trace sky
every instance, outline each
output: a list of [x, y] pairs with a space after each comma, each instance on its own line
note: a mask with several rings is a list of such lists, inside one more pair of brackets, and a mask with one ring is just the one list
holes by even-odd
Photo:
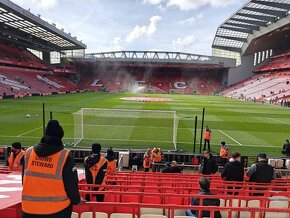
[[145, 50], [186, 52], [207, 55], [211, 55], [211, 47], [217, 28], [221, 24], [244, 4], [248, 0], [11, 0], [25, 9], [30, 9], [31, 13], [35, 14], [40, 14], [41, 18], [51, 23], [55, 23], [58, 28], [70, 33], [75, 36], [87, 45], [87, 49], [86, 53], [93, 53], [111, 51], [130, 50], [143, 51]]

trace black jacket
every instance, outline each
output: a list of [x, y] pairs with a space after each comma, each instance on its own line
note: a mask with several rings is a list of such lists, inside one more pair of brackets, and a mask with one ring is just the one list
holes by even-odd
[[283, 152], [288, 156], [290, 156], [290, 143], [285, 142], [285, 144], [283, 146]]
[[222, 179], [226, 180], [227, 181], [243, 181], [244, 177], [244, 167], [242, 163], [238, 161], [235, 161], [231, 162], [227, 162], [229, 163], [225, 164], [224, 169], [221, 175]]
[[216, 161], [211, 154], [210, 155], [209, 159], [205, 158], [203, 158], [203, 160], [201, 164], [201, 173], [207, 175], [216, 173], [218, 171], [218, 167]]
[[167, 167], [162, 170], [162, 173], [182, 173], [183, 169], [183, 168], [178, 166], [176, 167]]
[[252, 165], [248, 172], [250, 171], [250, 175], [251, 173], [249, 180], [251, 182], [270, 183], [274, 177], [274, 168], [265, 161], [260, 161], [253, 165]]
[[171, 167], [167, 167], [163, 169], [162, 172], [163, 173], [170, 173], [171, 171]]
[[170, 169], [170, 173], [182, 173], [183, 169], [183, 167], [177, 166], [175, 167], [171, 167]]
[[[93, 178], [92, 174], [90, 170], [90, 168], [96, 164], [100, 161], [100, 154], [93, 154], [89, 156], [85, 159], [84, 165], [85, 169], [86, 181], [88, 184], [93, 184]], [[95, 179], [95, 184], [102, 184], [102, 183], [104, 179], [106, 174], [107, 162], [99, 169], [99, 170], [98, 174]], [[93, 190], [97, 190], [99, 189], [95, 189]]]
[[[76, 168], [75, 169], [74, 159], [71, 153], [70, 153], [64, 165], [62, 173], [65, 190], [67, 195], [71, 202], [71, 205], [67, 208], [57, 213], [50, 215], [40, 215], [42, 216], [37, 215], [27, 214], [23, 212], [23, 217], [28, 218], [39, 218], [37, 217], [46, 218], [52, 218], [67, 217], [69, 218], [72, 211], [72, 205], [76, 205], [80, 203], [81, 200], [78, 188], [78, 176]], [[36, 154], [41, 157], [46, 157], [56, 153], [64, 149], [63, 143], [59, 139], [51, 137], [43, 137], [40, 143], [34, 146], [33, 148]], [[23, 167], [22, 177], [23, 175], [25, 166]], [[25, 165], [25, 161], [24, 164]]]
[[[202, 206], [220, 206], [220, 200], [218, 199], [213, 198], [209, 199], [203, 199]], [[208, 190], [203, 190], [203, 188], [199, 194], [202, 195], [214, 195]], [[196, 198], [198, 199], [192, 199], [192, 203], [193, 207], [194, 205], [196, 206], [200, 205], [200, 199]], [[202, 211], [202, 217], [210, 217], [210, 211]], [[216, 211], [214, 217], [215, 218], [222, 218], [221, 215], [222, 214], [218, 211]], [[192, 211], [193, 214], [197, 216], [198, 216], [198, 211]]]

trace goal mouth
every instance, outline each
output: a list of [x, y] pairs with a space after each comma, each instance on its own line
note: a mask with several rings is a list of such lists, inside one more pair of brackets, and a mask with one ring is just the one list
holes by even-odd
[[149, 145], [165, 147], [168, 150], [176, 150], [178, 122], [178, 118], [176, 115], [176, 111], [150, 110], [113, 109], [99, 108], [81, 108], [81, 110], [73, 113], [74, 119], [74, 146], [84, 145], [88, 146], [89, 144], [98, 142], [111, 147], [118, 147], [123, 146], [123, 148], [143, 148]]
[[165, 98], [151, 97], [125, 97], [120, 99], [123, 99], [121, 100], [131, 101], [146, 102], [164, 102], [173, 101], [169, 98]]

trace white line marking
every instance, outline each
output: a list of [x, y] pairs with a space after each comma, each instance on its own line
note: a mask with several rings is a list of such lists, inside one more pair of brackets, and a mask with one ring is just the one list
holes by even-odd
[[10, 110], [12, 109], [8, 110], [4, 110], [0, 111], [0, 113], [4, 113], [13, 111], [15, 110]]
[[[272, 146], [268, 145], [270, 146], [260, 145], [245, 145], [244, 143], [243, 147], [260, 147], [267, 148], [267, 147], [272, 148], [276, 148], [279, 146]], [[39, 137], [33, 136], [24, 136], [21, 138], [23, 138], [40, 139], [41, 137], [40, 135]], [[0, 135], [0, 138], [14, 138], [17, 136], [5, 135]], [[194, 142], [190, 142], [180, 141], [181, 142], [177, 142], [177, 144], [191, 144]], [[73, 140], [76, 138], [69, 137], [65, 137], [62, 139], [69, 140]], [[234, 146], [237, 144], [228, 144], [226, 145]], [[161, 141], [160, 142], [172, 143], [173, 142]], [[221, 144], [212, 144], [215, 145], [219, 146]], [[87, 138], [83, 139], [86, 140], [86, 139]], [[90, 140], [92, 139], [87, 139]], [[118, 139], [113, 139], [116, 140]]]
[[220, 130], [218, 131], [220, 132], [226, 136], [230, 139], [239, 144], [239, 145], [243, 145], [242, 144], [227, 134]]
[[290, 125], [290, 123], [289, 123], [282, 121], [272, 118], [268, 118], [268, 119], [281, 123], [285, 124]]
[[23, 133], [19, 135], [16, 136], [19, 137], [20, 137], [35, 131], [42, 128], [42, 126], [37, 128], [36, 128], [27, 132]]

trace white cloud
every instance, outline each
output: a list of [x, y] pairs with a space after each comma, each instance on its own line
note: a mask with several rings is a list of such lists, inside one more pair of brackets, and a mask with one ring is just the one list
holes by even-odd
[[58, 0], [34, 0], [32, 1], [36, 3], [36, 1], [39, 5], [39, 7], [44, 9], [53, 8], [55, 5], [56, 7], [57, 1]]
[[46, 17], [41, 16], [41, 19], [49, 23], [50, 24], [55, 24], [55, 26], [59, 29], [64, 29], [65, 32], [66, 30], [66, 32], [70, 30], [66, 29], [64, 25], [58, 22]]
[[[57, 1], [59, 0], [31, 0], [30, 2], [34, 7], [44, 9], [48, 9], [52, 8], [56, 6], [58, 2]], [[13, 2], [17, 4], [22, 6], [23, 4], [24, 6], [25, 1], [23, 0], [13, 0]]]
[[203, 17], [203, 14], [201, 13], [198, 14], [193, 16], [187, 19], [179, 21], [178, 24], [183, 25], [188, 25], [193, 23], [199, 20]]
[[125, 41], [130, 43], [138, 39], [138, 38], [145, 37], [149, 37], [154, 34], [157, 30], [157, 26], [158, 22], [162, 19], [160, 16], [152, 16], [150, 19], [150, 24], [147, 26], [138, 26], [140, 25], [135, 26], [133, 30], [128, 34]]
[[194, 10], [206, 5], [208, 5], [216, 7], [224, 7], [235, 2], [236, 0], [166, 0], [168, 1], [167, 4], [168, 7], [178, 7], [180, 10], [185, 11]]
[[165, 0], [143, 0], [143, 3], [146, 4], [159, 5]]
[[194, 35], [190, 35], [182, 38], [179, 38], [175, 40], [172, 41], [172, 45], [174, 48], [175, 49], [179, 51], [189, 51], [197, 40]]
[[121, 37], [115, 37], [111, 43], [110, 44], [110, 49], [108, 50], [115, 51], [121, 51], [122, 49], [122, 44], [121, 46], [122, 41]]

